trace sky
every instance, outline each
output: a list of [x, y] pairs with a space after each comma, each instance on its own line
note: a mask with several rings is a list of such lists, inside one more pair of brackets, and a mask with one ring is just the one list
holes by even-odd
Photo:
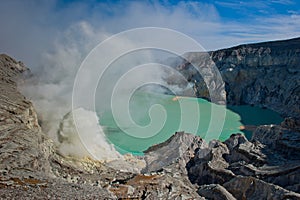
[[133, 28], [149, 26], [169, 28], [179, 31], [195, 39], [207, 50], [212, 50], [224, 48], [244, 43], [250, 43], [264, 41], [286, 39], [300, 36], [300, 0], [260, 0], [244, 1], [222, 0], [184, 1], [150, 0], [146, 1], [106, 1], [92, 0], [88, 1], [70, 0], [0, 0], [0, 53], [6, 53], [32, 67], [37, 67], [42, 57], [52, 52], [57, 52], [59, 48], [63, 48], [66, 44], [75, 48], [85, 48], [85, 50], [76, 50], [80, 52], [86, 52], [111, 35]]

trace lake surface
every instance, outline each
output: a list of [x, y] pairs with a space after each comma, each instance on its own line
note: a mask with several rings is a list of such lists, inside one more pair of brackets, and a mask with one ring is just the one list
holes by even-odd
[[[101, 114], [100, 119], [100, 123], [107, 138], [110, 143], [114, 144], [115, 148], [122, 154], [129, 153], [136, 155], [141, 155], [144, 150], [151, 146], [165, 141], [173, 135], [177, 131], [183, 131], [201, 136], [207, 140], [216, 139], [223, 141], [227, 139], [232, 133], [244, 133], [246, 137], [251, 138], [251, 131], [241, 131], [240, 127], [246, 125], [279, 124], [282, 120], [279, 114], [273, 111], [256, 107], [248, 106], [222, 106], [213, 104], [204, 99], [187, 97], [180, 97], [155, 93], [135, 92], [130, 101], [129, 105], [123, 105], [128, 106], [130, 114], [134, 123], [130, 125], [119, 127], [113, 116], [112, 111], [107, 111]], [[145, 127], [155, 120], [151, 121], [149, 114], [149, 110], [153, 105], [152, 114], [153, 119], [165, 120], [164, 124], [161, 128], [161, 123], [153, 124], [147, 128], [143, 129], [140, 136], [131, 134], [136, 132], [137, 126], [141, 127]], [[155, 108], [164, 110], [165, 116], [162, 116], [162, 112], [155, 112]], [[159, 130], [154, 136], [153, 130]]]

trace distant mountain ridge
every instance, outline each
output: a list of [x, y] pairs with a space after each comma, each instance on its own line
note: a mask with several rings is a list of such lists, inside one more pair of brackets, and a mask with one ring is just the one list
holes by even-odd
[[212, 52], [224, 51], [226, 50], [230, 51], [236, 49], [238, 49], [244, 47], [250, 47], [254, 48], [261, 47], [277, 47], [293, 49], [299, 49], [300, 37], [295, 37], [297, 38], [293, 38], [281, 40], [277, 40], [260, 42], [250, 43], [242, 44], [227, 48], [225, 48], [213, 51]]

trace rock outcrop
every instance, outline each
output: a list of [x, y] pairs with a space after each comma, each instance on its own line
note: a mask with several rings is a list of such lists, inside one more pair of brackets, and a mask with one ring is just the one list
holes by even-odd
[[[255, 132], [250, 142], [244, 136], [239, 134], [233, 135], [223, 143], [216, 141], [212, 141], [209, 145], [209, 152], [205, 157], [201, 151], [196, 152], [195, 157], [187, 164], [190, 180], [198, 185], [211, 184], [219, 184], [227, 188], [226, 185], [234, 180], [248, 182], [249, 180], [256, 181], [256, 179], [260, 179], [264, 185], [273, 184], [298, 193], [300, 192], [298, 183], [300, 172], [300, 157], [298, 153], [300, 132], [288, 127], [267, 125], [265, 126], [260, 126]], [[279, 146], [283, 143], [288, 144], [289, 148], [283, 148]], [[240, 176], [244, 178], [237, 178]], [[272, 134], [269, 133], [273, 130]], [[271, 137], [272, 139], [266, 139]], [[248, 180], [245, 178], [251, 178]], [[290, 137], [292, 135], [295, 137]]]
[[[89, 195], [96, 198], [101, 194], [105, 197], [113, 197], [108, 191], [99, 187], [93, 188], [87, 184], [79, 184], [71, 183], [62, 177], [60, 171], [64, 170], [67, 160], [57, 154], [52, 141], [42, 132], [38, 122], [37, 116], [31, 102], [26, 99], [17, 89], [16, 79], [20, 80], [20, 74], [28, 70], [21, 62], [17, 62], [8, 56], [4, 55], [0, 55], [0, 85], [1, 89], [0, 102], [0, 191], [0, 199], [7, 199], [51, 198], [60, 198], [85, 197]], [[82, 169], [83, 174], [88, 174], [87, 170]], [[73, 171], [77, 170], [73, 166]]]
[[146, 162], [146, 167], [141, 171], [144, 173], [149, 173], [162, 170], [163, 167], [177, 163], [184, 167], [180, 170], [184, 169], [187, 163], [194, 155], [194, 151], [202, 147], [206, 143], [199, 137], [195, 137], [190, 134], [186, 134], [183, 132], [178, 132], [170, 138], [165, 142], [151, 147], [144, 152], [145, 154], [144, 158]]
[[[236, 105], [244, 104], [255, 105], [268, 108], [278, 112], [286, 117], [295, 117], [299, 118], [300, 114], [300, 81], [299, 77], [300, 71], [300, 38], [296, 38], [288, 40], [241, 45], [236, 47], [206, 53], [202, 52], [194, 52], [183, 55], [184, 59], [174, 58], [176, 59], [170, 59], [168, 63], [174, 67], [184, 75], [186, 79], [195, 85], [196, 96], [212, 100], [213, 97], [208, 88], [212, 91], [216, 91], [216, 94], [223, 92], [222, 88], [225, 82], [226, 99], [227, 104]], [[211, 66], [216, 66], [222, 77], [224, 83], [212, 75], [214, 71]], [[176, 82], [169, 79], [169, 83], [177, 84]], [[194, 65], [197, 69], [195, 71]]]
[[[210, 199], [300, 199], [299, 177], [300, 175], [300, 157], [298, 153], [300, 132], [299, 127], [289, 126], [285, 122], [281, 125], [270, 125], [260, 126], [255, 132], [252, 139], [249, 142], [243, 134], [233, 134], [229, 139], [224, 142], [214, 140], [206, 144], [200, 137], [185, 133], [177, 133], [167, 141], [163, 143], [153, 147], [146, 151], [145, 158], [148, 166], [144, 169], [164, 173], [171, 173], [184, 180], [186, 174], [189, 179], [198, 189], [197, 191], [200, 196]], [[287, 148], [280, 147], [282, 143], [286, 144]], [[272, 135], [269, 134], [272, 130]]]

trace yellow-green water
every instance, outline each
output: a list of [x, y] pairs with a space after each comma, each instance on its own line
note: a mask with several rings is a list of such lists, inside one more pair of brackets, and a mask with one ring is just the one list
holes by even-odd
[[[151, 132], [154, 129], [145, 129], [143, 133], [139, 133], [142, 137], [134, 137], [130, 133], [135, 131], [136, 126], [133, 124], [129, 126], [120, 128], [115, 121], [112, 113], [108, 111], [102, 114], [100, 118], [100, 125], [102, 126], [107, 138], [115, 147], [121, 153], [130, 153], [139, 155], [150, 146], [166, 141], [172, 135], [177, 131], [183, 131], [198, 135], [209, 140], [212, 139], [226, 140], [232, 133], [245, 133], [248, 138], [251, 137], [251, 132], [240, 132], [240, 126], [247, 125], [276, 124], [283, 120], [278, 114], [273, 111], [256, 107], [246, 106], [233, 106], [227, 107], [213, 104], [205, 99], [185, 97], [177, 97], [170, 95], [158, 94], [154, 93], [136, 92], [132, 97], [129, 106], [130, 114], [135, 123], [141, 126], [147, 126], [151, 121], [149, 115], [149, 111], [150, 107], [156, 104], [161, 105], [165, 110], [166, 116], [165, 124], [155, 136]], [[154, 112], [154, 117], [164, 120], [159, 111], [156, 117]], [[212, 105], [214, 109], [212, 118]], [[152, 137], [144, 137], [152, 134]]]

